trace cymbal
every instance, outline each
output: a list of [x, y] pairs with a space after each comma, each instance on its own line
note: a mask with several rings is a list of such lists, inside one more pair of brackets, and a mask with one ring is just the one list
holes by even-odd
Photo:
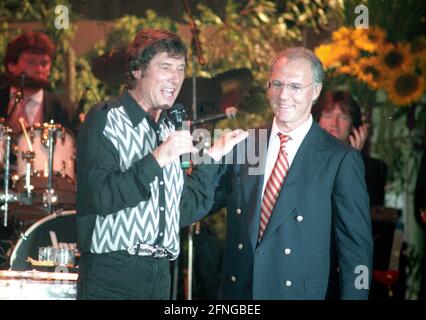
[[100, 56], [93, 59], [91, 65], [92, 71], [96, 78], [103, 82], [107, 83], [109, 85], [115, 85], [124, 83], [125, 79], [126, 65], [126, 53], [127, 47], [119, 47], [112, 49], [103, 55]]
[[50, 89], [50, 83], [42, 79], [34, 78], [27, 76], [25, 77], [17, 76], [7, 73], [3, 73], [5, 74], [0, 74], [0, 79], [1, 87], [11, 86], [19, 88], [22, 84], [25, 88], [36, 89]]

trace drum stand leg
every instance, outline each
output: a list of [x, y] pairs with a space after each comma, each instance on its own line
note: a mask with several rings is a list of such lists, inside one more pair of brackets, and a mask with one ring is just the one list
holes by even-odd
[[53, 188], [53, 181], [52, 183], [53, 175], [53, 159], [55, 138], [56, 138], [57, 127], [53, 125], [53, 122], [48, 128], [48, 149], [49, 147], [48, 154], [48, 175], [47, 190], [47, 195], [44, 200], [47, 201], [48, 209], [48, 213], [51, 214], [52, 212], [52, 203], [56, 202], [57, 198], [55, 192]]
[[31, 184], [31, 172], [32, 162], [35, 157], [35, 153], [32, 151], [28, 151], [23, 154], [23, 157], [26, 163], [25, 164], [25, 184], [24, 188], [26, 191], [26, 195], [25, 195], [28, 199], [29, 201], [32, 197], [32, 194], [31, 194], [33, 187]]
[[11, 129], [7, 127], [3, 129], [3, 136], [6, 140], [6, 148], [4, 157], [5, 157], [4, 161], [5, 165], [4, 172], [4, 194], [1, 194], [0, 197], [4, 203], [1, 207], [2, 210], [4, 210], [4, 219], [3, 223], [4, 227], [7, 227], [8, 215], [8, 203], [13, 201], [17, 201], [17, 197], [13, 194], [9, 194], [9, 175], [10, 165], [9, 161], [11, 142]]

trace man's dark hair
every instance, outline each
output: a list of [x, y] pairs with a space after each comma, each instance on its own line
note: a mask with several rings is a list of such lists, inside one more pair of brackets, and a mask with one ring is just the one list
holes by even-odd
[[337, 105], [341, 110], [342, 112], [350, 116], [352, 123], [352, 127], [359, 127], [362, 123], [362, 119], [360, 107], [351, 94], [343, 91], [328, 91], [321, 95], [317, 103], [313, 106], [312, 111], [313, 118], [317, 121], [319, 121], [323, 112], [332, 111]]
[[141, 70], [142, 74], [143, 74], [151, 60], [153, 59], [156, 54], [165, 52], [169, 54], [170, 57], [185, 57], [185, 61], [186, 63], [187, 48], [183, 41], [176, 35], [170, 32], [164, 30], [150, 29], [143, 29], [137, 33], [132, 43], [129, 44], [126, 54], [127, 60], [126, 84], [128, 89], [133, 89], [135, 85], [135, 80], [132, 74], [132, 71]]
[[46, 54], [53, 60], [55, 53], [56, 47], [52, 40], [44, 33], [40, 32], [29, 31], [20, 35], [15, 38], [7, 45], [7, 49], [4, 61], [5, 68], [8, 70], [8, 64], [17, 64], [20, 57], [22, 53], [27, 52], [33, 54], [39, 54], [41, 55]]

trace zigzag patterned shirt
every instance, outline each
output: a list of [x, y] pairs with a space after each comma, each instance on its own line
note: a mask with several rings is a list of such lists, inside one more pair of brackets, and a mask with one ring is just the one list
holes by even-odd
[[185, 224], [192, 222], [188, 220], [197, 213], [202, 212], [206, 214], [213, 203], [215, 168], [204, 165], [190, 178], [184, 176], [178, 160], [161, 168], [152, 155], [152, 151], [175, 129], [163, 113], [158, 123], [154, 123], [149, 116], [127, 92], [119, 98], [94, 107], [89, 113], [79, 132], [77, 148], [77, 242], [81, 252], [102, 253], [125, 250], [138, 244], [161, 244], [170, 252], [172, 260], [179, 255], [179, 225], [182, 207], [187, 215]]

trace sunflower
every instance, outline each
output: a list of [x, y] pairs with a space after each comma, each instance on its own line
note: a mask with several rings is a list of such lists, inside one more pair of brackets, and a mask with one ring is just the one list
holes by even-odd
[[337, 69], [338, 73], [342, 74], [355, 75], [357, 74], [357, 64], [356, 60], [351, 59], [353, 60], [349, 60], [345, 62], [347, 63], [340, 65]]
[[376, 42], [374, 43], [382, 44], [384, 43], [387, 36], [385, 31], [382, 29], [378, 27], [373, 27], [366, 29], [362, 29], [366, 34], [368, 38], [371, 42]]
[[381, 29], [377, 27], [373, 27], [368, 29], [358, 29], [354, 31], [353, 36], [355, 46], [361, 50], [369, 52], [376, 52], [380, 45], [384, 43], [386, 37], [386, 33]]
[[378, 56], [379, 62], [383, 67], [384, 71], [391, 75], [403, 71], [412, 71], [414, 66], [410, 52], [410, 46], [407, 44], [386, 44], [379, 47], [379, 52]]
[[354, 74], [354, 65], [355, 61], [359, 58], [359, 52], [357, 48], [353, 47], [338, 46], [334, 46], [329, 58], [333, 60], [333, 64], [336, 68], [338, 73], [349, 74]]
[[358, 79], [364, 82], [369, 86], [374, 89], [378, 89], [378, 88], [382, 87], [383, 75], [383, 71], [380, 67], [379, 60], [375, 57], [364, 57], [366, 58], [361, 58], [355, 66], [354, 74], [356, 75]]
[[331, 44], [326, 44], [322, 45], [318, 46], [320, 47], [315, 48], [315, 53], [318, 58], [319, 58], [323, 65], [323, 66], [326, 70], [332, 68], [336, 66], [336, 61], [333, 56], [332, 54], [334, 51], [334, 46]]
[[353, 43], [353, 37], [354, 29], [345, 27], [340, 27], [340, 28], [332, 33], [332, 38], [333, 42], [338, 43]]
[[391, 78], [385, 83], [388, 94], [391, 101], [396, 105], [402, 106], [410, 104], [419, 100], [423, 96], [425, 89], [424, 79], [418, 76], [412, 72], [401, 72], [401, 73]]

